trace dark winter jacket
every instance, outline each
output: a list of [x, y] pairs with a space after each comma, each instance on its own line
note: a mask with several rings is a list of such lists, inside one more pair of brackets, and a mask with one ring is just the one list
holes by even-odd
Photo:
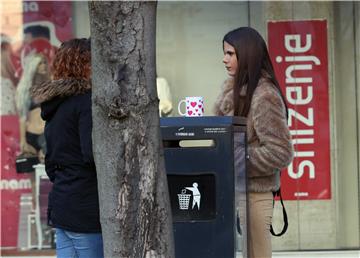
[[91, 102], [91, 86], [88, 81], [71, 79], [57, 80], [46, 83], [32, 89], [32, 94], [35, 101], [41, 103], [41, 116], [46, 121], [45, 128], [45, 135], [47, 146], [47, 152], [45, 158], [46, 171], [50, 179], [53, 183], [53, 188], [49, 195], [49, 204], [48, 209], [49, 223], [55, 227], [75, 232], [84, 233], [101, 232], [99, 216], [99, 207], [96, 172], [92, 150], [92, 141], [91, 137], [92, 125]]

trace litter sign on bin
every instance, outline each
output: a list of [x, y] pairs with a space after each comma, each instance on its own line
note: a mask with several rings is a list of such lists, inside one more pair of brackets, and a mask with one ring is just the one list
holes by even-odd
[[216, 194], [215, 183], [215, 176], [212, 174], [202, 174], [198, 175], [168, 175], [168, 181], [171, 204], [173, 216], [173, 220], [176, 222], [199, 220], [206, 220], [215, 219], [216, 209], [215, 192]]
[[192, 187], [187, 187], [182, 190], [181, 194], [178, 194], [179, 204], [180, 211], [181, 210], [188, 210], [189, 208], [189, 206], [191, 194], [187, 194], [186, 191], [187, 190], [191, 191], [192, 193], [193, 198], [192, 205], [192, 209], [194, 209], [196, 205], [198, 210], [200, 209], [200, 207], [201, 195], [199, 190], [198, 189], [198, 184], [195, 182], [194, 182]]

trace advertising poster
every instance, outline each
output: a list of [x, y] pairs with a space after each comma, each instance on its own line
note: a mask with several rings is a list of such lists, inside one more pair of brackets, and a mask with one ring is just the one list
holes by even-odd
[[295, 151], [295, 156], [293, 161], [287, 169], [282, 172], [281, 186], [283, 199], [288, 200], [315, 200], [331, 198], [331, 184], [329, 116], [329, 91], [328, 68], [327, 20], [308, 20], [304, 21], [268, 21], [268, 40], [269, 50], [277, 78], [287, 101], [288, 108], [288, 124], [290, 128]]
[[[41, 55], [49, 66], [60, 43], [72, 37], [72, 2], [50, 1], [10, 1], [4, 0], [2, 4], [1, 31], [1, 57], [2, 67], [1, 82], [1, 91], [2, 96], [1, 107], [1, 182], [0, 186], [1, 202], [1, 241], [0, 245], [2, 249], [17, 247], [27, 248], [28, 238], [33, 236], [30, 215], [34, 216], [34, 204], [35, 200], [31, 199], [36, 187], [33, 173], [17, 173], [15, 164], [16, 158], [21, 152], [19, 121], [19, 110], [15, 104], [15, 95], [20, 82], [25, 75], [27, 80], [33, 81], [32, 73], [23, 71], [31, 71], [31, 67], [25, 67], [31, 63], [27, 57], [31, 54]], [[23, 115], [28, 120], [28, 115]], [[26, 121], [27, 126], [31, 121]], [[31, 127], [36, 129], [36, 124]]]

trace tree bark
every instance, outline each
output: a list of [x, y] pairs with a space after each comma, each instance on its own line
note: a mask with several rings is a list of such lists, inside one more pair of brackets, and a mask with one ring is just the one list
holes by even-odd
[[94, 1], [89, 3], [91, 30], [92, 56], [92, 75], [93, 89], [92, 93], [93, 131], [93, 148], [95, 161], [97, 169], [101, 220], [105, 257], [132, 257], [136, 258], [145, 257], [174, 257], [173, 239], [171, 215], [163, 153], [160, 137], [158, 103], [156, 88], [155, 35], [156, 31], [156, 2], [104, 2]]

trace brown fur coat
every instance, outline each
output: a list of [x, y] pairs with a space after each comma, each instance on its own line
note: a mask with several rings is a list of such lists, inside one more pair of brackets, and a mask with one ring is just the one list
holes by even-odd
[[[278, 91], [272, 83], [267, 78], [261, 78], [255, 91], [252, 100], [250, 109], [247, 118], [247, 128], [248, 156], [249, 160], [248, 167], [248, 190], [251, 192], [265, 192], [278, 190], [280, 186], [280, 170], [287, 167], [293, 159], [293, 148], [290, 133], [287, 124], [285, 106]], [[222, 91], [218, 97], [215, 104], [214, 109], [215, 114], [219, 116], [231, 116], [234, 114], [233, 99], [233, 79], [227, 79], [222, 86]], [[240, 108], [242, 108], [246, 90], [245, 86], [240, 93]]]

